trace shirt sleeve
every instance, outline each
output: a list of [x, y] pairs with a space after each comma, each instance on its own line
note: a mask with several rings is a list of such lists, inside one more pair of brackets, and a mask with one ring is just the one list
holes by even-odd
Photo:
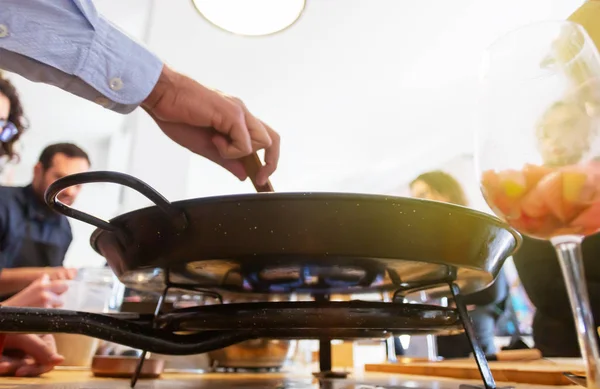
[[119, 113], [128, 113], [134, 110], [150, 93], [157, 82], [163, 67], [162, 61], [147, 49], [130, 38], [98, 13], [91, 0], [0, 0], [0, 68], [16, 73], [32, 81], [50, 84]]

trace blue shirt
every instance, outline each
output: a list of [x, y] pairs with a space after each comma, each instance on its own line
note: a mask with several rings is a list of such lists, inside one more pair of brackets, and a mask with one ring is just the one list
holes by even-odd
[[127, 36], [97, 12], [91, 0], [0, 0], [0, 68], [20, 75], [32, 81], [50, 84], [119, 113], [128, 113], [134, 110], [150, 93], [156, 84], [163, 67], [162, 61], [144, 47]]
[[23, 187], [12, 187], [0, 186], [0, 267], [6, 268], [19, 267], [20, 265], [16, 259], [19, 257], [24, 241], [29, 240], [44, 243], [54, 246], [63, 260], [66, 253], [72, 241], [72, 234], [70, 225], [66, 217], [54, 212], [36, 196], [31, 185]]

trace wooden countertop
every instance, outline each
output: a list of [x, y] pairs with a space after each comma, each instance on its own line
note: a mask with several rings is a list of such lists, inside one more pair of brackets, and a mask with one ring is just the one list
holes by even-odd
[[[404, 385], [424, 389], [458, 389], [459, 385], [467, 383], [481, 385], [480, 381], [450, 379], [435, 377], [420, 377], [395, 374], [355, 372], [346, 380], [331, 380], [320, 387], [317, 381], [308, 373], [206, 373], [202, 374], [182, 373], [165, 373], [157, 380], [140, 380], [135, 389], [206, 389], [210, 388], [235, 389], [284, 389], [288, 388], [297, 389], [353, 389], [366, 388], [362, 385], [383, 387]], [[58, 369], [41, 377], [33, 378], [26, 378], [4, 377], [0, 378], [0, 389], [24, 389], [28, 388], [47, 389], [122, 389], [129, 388], [129, 380], [123, 379], [111, 379], [94, 377], [89, 371], [75, 371], [63, 369]], [[565, 387], [518, 384], [519, 389], [564, 388]], [[577, 388], [572, 385], [568, 388]]]

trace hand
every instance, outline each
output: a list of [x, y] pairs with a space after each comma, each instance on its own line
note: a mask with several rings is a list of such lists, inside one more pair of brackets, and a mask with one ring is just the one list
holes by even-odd
[[28, 334], [8, 334], [6, 338], [4, 354], [0, 360], [0, 374], [5, 376], [9, 375], [21, 377], [30, 377], [37, 376], [50, 371], [56, 366], [60, 364], [64, 361], [63, 357], [57, 353], [56, 345], [53, 336], [48, 334], [40, 336]]
[[58, 267], [45, 267], [43, 268], [37, 268], [40, 272], [48, 275], [51, 280], [70, 280], [74, 279], [77, 275], [77, 269], [72, 268]]
[[51, 282], [49, 275], [43, 275], [43, 276], [18, 293], [2, 303], [3, 306], [24, 307], [51, 308], [60, 308], [63, 304], [60, 295], [67, 291], [68, 285], [62, 280], [52, 280]]
[[265, 149], [265, 164], [259, 172], [257, 178], [258, 185], [264, 185], [271, 174], [276, 170], [279, 157], [280, 144], [279, 135], [270, 127], [252, 115], [241, 100], [207, 88], [187, 77], [171, 70], [165, 66], [157, 85], [142, 105], [168, 137], [189, 150], [223, 166], [241, 180], [247, 179], [246, 174], [241, 163], [238, 159], [249, 155], [261, 149]]
[[22, 268], [11, 268], [3, 269], [0, 273], [0, 293], [5, 294], [12, 294], [22, 290], [45, 274], [49, 277], [50, 280], [69, 280], [75, 278], [77, 271], [76, 269], [69, 269], [61, 267], [24, 267]]

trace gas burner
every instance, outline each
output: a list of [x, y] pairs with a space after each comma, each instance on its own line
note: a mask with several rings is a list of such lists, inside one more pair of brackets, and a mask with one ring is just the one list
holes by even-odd
[[162, 293], [165, 287], [193, 290], [216, 291], [222, 294], [232, 293], [237, 294], [352, 294], [394, 292], [400, 291], [404, 294], [437, 285], [446, 285], [450, 281], [457, 283], [461, 288], [470, 291], [480, 290], [492, 281], [492, 277], [485, 272], [474, 268], [453, 268], [444, 264], [397, 259], [393, 260], [361, 257], [325, 256], [310, 255], [300, 256], [244, 256], [234, 259], [196, 259], [162, 268], [151, 268], [131, 270], [121, 274], [119, 278], [128, 288], [144, 292]]
[[182, 267], [171, 267], [171, 272], [191, 279], [201, 284], [208, 284], [212, 281], [210, 286], [235, 291], [257, 293], [294, 293], [326, 291], [355, 290], [369, 288], [373, 289], [392, 284], [387, 273], [386, 267], [377, 261], [368, 259], [328, 258], [328, 263], [318, 259], [307, 257], [295, 258], [289, 255], [288, 257], [258, 258], [240, 258], [236, 260], [207, 260], [191, 262]]

